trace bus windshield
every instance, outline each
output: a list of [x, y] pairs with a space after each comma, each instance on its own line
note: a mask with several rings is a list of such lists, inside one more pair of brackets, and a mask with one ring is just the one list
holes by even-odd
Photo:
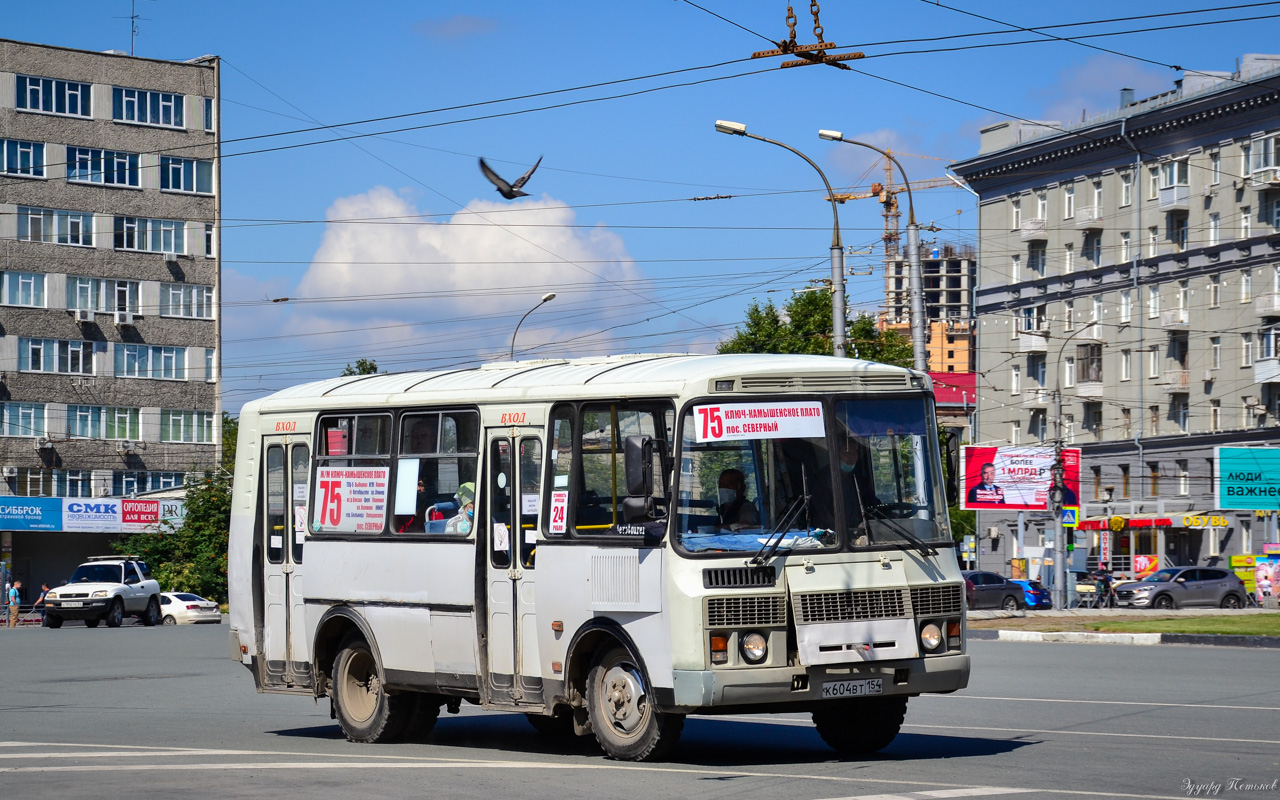
[[779, 549], [835, 549], [845, 542], [856, 548], [911, 547], [951, 541], [944, 526], [937, 525], [937, 509], [945, 509], [936, 464], [936, 439], [926, 398], [865, 398], [813, 401], [726, 403], [694, 406], [685, 413], [682, 426], [682, 453], [676, 492], [675, 538], [689, 552], [756, 552], [771, 539], [780, 539]]

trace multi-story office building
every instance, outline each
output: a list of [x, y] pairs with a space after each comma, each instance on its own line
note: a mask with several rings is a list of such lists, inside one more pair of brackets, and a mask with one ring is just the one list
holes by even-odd
[[[973, 314], [973, 289], [977, 276], [977, 265], [973, 249], [968, 246], [943, 245], [936, 247], [923, 247], [921, 261], [927, 329], [927, 347], [929, 370], [937, 372], [972, 372], [974, 359]], [[909, 266], [903, 257], [886, 262], [885, 291], [885, 309], [879, 320], [881, 330], [894, 330], [910, 338]]]
[[[0, 522], [4, 559], [30, 586], [65, 576], [84, 556], [105, 551], [112, 525], [105, 512], [97, 521], [82, 512], [87, 503], [119, 515], [121, 505], [104, 502], [182, 484], [186, 475], [214, 467], [220, 442], [219, 359], [219, 231], [218, 60], [209, 56], [182, 63], [0, 40], [0, 365], [0, 468]], [[63, 515], [56, 501], [18, 503], [2, 496], [81, 499]]]
[[[1248, 512], [1222, 512], [1228, 525], [1201, 529], [1189, 516], [1215, 512], [1214, 446], [1278, 443], [1280, 419], [1280, 176], [1276, 142], [1280, 126], [1280, 56], [1246, 55], [1236, 73], [1187, 72], [1172, 91], [1142, 100], [1121, 89], [1119, 108], [1076, 125], [1005, 121], [982, 130], [979, 154], [954, 167], [980, 195], [980, 270], [976, 299], [981, 397], [975, 441], [990, 444], [1052, 444], [1056, 436], [1053, 396], [1061, 392], [1061, 435], [1067, 446], [1082, 449], [1081, 514], [1089, 521], [1083, 536], [1096, 561], [1101, 536], [1109, 536], [1112, 569], [1138, 572], [1157, 564], [1224, 564], [1227, 555], [1257, 552], [1264, 541], [1276, 541], [1275, 523]], [[1016, 513], [980, 512], [979, 531], [1000, 537], [987, 547], [996, 562], [1015, 554]], [[1047, 515], [1030, 514], [1022, 544], [1042, 545]]]

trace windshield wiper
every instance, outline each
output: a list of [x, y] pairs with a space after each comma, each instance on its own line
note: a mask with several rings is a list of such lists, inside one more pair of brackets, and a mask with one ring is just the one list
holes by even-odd
[[793, 500], [790, 506], [786, 509], [777, 526], [770, 534], [760, 549], [751, 560], [751, 564], [760, 566], [776, 552], [791, 524], [799, 515], [801, 511], [805, 511], [807, 520], [807, 514], [809, 495], [807, 484], [807, 471], [802, 463], [802, 494]]
[[[937, 549], [926, 543], [911, 533], [894, 519], [875, 506], [871, 506], [870, 510], [876, 514], [878, 518], [886, 522], [893, 528], [908, 542], [924, 556], [933, 556], [938, 554]], [[864, 505], [864, 525], [866, 521], [865, 513], [867, 509]]]

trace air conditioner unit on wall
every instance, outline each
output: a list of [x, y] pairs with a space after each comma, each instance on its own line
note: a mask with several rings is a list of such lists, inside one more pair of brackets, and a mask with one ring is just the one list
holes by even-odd
[[18, 474], [18, 468], [15, 466], [4, 466], [0, 472], [0, 474], [5, 478], [16, 478]]
[[117, 443], [116, 449], [118, 453], [125, 454], [133, 452], [135, 447], [135, 443], [128, 440], [122, 440]]
[[94, 312], [90, 309], [75, 309], [75, 318], [78, 323], [90, 323], [94, 321]]
[[178, 257], [176, 253], [172, 253], [166, 252], [164, 255], [164, 261], [167, 263], [171, 263], [176, 264], [178, 260]]
[[34, 448], [38, 450], [49, 449], [53, 447], [52, 441], [47, 437], [38, 437], [34, 443]]
[[998, 539], [1000, 536], [1000, 528], [997, 526], [992, 526], [987, 529], [988, 538], [993, 539]]
[[134, 316], [133, 312], [127, 311], [116, 311], [114, 314], [114, 321], [116, 326], [132, 326], [134, 323]]

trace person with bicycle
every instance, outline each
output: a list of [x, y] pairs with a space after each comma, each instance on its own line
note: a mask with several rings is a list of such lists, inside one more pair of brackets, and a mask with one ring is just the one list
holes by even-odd
[[1104, 607], [1111, 608], [1116, 607], [1117, 603], [1113, 587], [1113, 578], [1105, 564], [1100, 564], [1095, 573], [1096, 605], [1100, 608]]

